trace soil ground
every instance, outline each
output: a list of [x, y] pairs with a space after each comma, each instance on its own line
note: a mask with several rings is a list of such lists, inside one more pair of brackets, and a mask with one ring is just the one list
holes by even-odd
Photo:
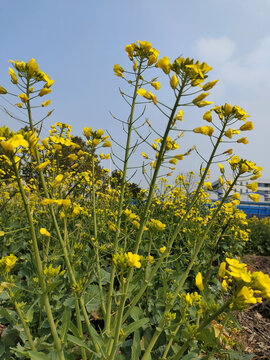
[[[241, 336], [245, 352], [255, 354], [253, 359], [262, 360], [270, 360], [270, 299], [265, 299], [262, 304], [257, 304], [238, 315], [238, 320], [242, 326]], [[248, 269], [251, 271], [262, 271], [265, 273], [270, 275], [270, 257], [264, 256], [247, 255], [241, 260], [248, 264]]]

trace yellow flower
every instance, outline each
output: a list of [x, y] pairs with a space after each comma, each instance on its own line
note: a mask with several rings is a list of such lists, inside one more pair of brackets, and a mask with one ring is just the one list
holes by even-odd
[[219, 277], [224, 278], [226, 271], [226, 264], [224, 260], [220, 265], [219, 267], [218, 274]]
[[196, 287], [201, 291], [205, 290], [204, 289], [203, 283], [202, 276], [201, 272], [198, 272], [197, 276], [196, 274], [195, 283]]
[[222, 176], [220, 176], [218, 180], [221, 186], [222, 185], [223, 185], [224, 182]]
[[225, 154], [231, 155], [233, 153], [233, 149], [229, 149], [225, 151], [222, 153]]
[[63, 174], [60, 174], [56, 176], [54, 180], [51, 184], [52, 189], [53, 188], [60, 184], [62, 182], [63, 178]]
[[92, 132], [92, 127], [87, 128], [89, 127], [84, 127], [83, 131], [84, 133], [84, 134], [88, 140], [90, 139]]
[[38, 165], [37, 165], [35, 169], [38, 171], [40, 171], [44, 169], [50, 164], [50, 160], [48, 160], [44, 162]]
[[212, 191], [213, 189], [211, 182], [205, 182], [204, 185], [206, 189]]
[[221, 173], [224, 174], [224, 170], [225, 172], [223, 165], [222, 164], [218, 164], [219, 168]]
[[177, 154], [179, 155], [175, 155], [174, 158], [176, 158], [178, 160], [183, 160], [183, 155], [181, 154]]
[[160, 82], [151, 82], [151, 85], [157, 90], [159, 90], [161, 87]]
[[121, 65], [115, 64], [113, 70], [115, 73], [115, 75], [120, 77], [124, 78], [123, 71], [124, 73], [124, 69], [120, 66]]
[[1, 86], [0, 87], [0, 94], [2, 95], [7, 93], [7, 90]]
[[241, 143], [246, 144], [248, 143], [248, 139], [245, 137], [239, 139], [238, 138], [237, 143]]
[[174, 120], [178, 120], [183, 121], [183, 114], [184, 114], [183, 110], [179, 110], [174, 119]]
[[223, 279], [222, 283], [222, 287], [226, 292], [228, 289], [228, 284], [225, 279], [224, 281]]
[[133, 70], [135, 73], [138, 67], [138, 64], [136, 59], [133, 65]]
[[233, 199], [240, 200], [241, 198], [241, 197], [240, 193], [234, 193], [232, 196]]
[[156, 63], [156, 65], [155, 66], [162, 69], [163, 70], [165, 74], [169, 74], [170, 70], [170, 61], [168, 57], [166, 56], [162, 58]]
[[13, 69], [9, 67], [9, 75], [11, 76], [11, 80], [13, 84], [17, 84], [18, 82], [17, 77]]
[[155, 229], [156, 230], [161, 231], [165, 230], [166, 226], [166, 225], [161, 222], [161, 221], [153, 219], [150, 219], [150, 223], [149, 221], [148, 224], [149, 228]]
[[43, 271], [45, 276], [49, 277], [47, 278], [52, 278], [59, 274], [59, 273], [61, 269], [61, 265], [60, 264], [57, 268], [53, 268], [52, 265], [51, 263], [49, 267], [45, 267], [44, 271]]
[[6, 266], [6, 272], [10, 272], [11, 268], [14, 267], [14, 266], [17, 261], [18, 260], [16, 256], [12, 254], [11, 254], [8, 256], [3, 257], [0, 261], [2, 260]]
[[197, 106], [201, 108], [202, 107], [207, 106], [213, 103], [212, 101], [200, 101], [202, 102], [197, 102], [196, 105]]
[[226, 131], [225, 131], [224, 135], [229, 138], [231, 139], [233, 135], [233, 132], [231, 128], [230, 128]]
[[212, 122], [212, 118], [211, 111], [208, 111], [203, 115], [203, 119], [209, 122]]
[[128, 252], [126, 255], [128, 263], [129, 266], [132, 267], [140, 268], [141, 267], [141, 263], [140, 262], [141, 256], [137, 254], [133, 254], [132, 252]]
[[248, 184], [245, 186], [253, 192], [256, 192], [258, 187], [258, 183], [254, 182], [250, 184]]
[[196, 105], [196, 104], [200, 102], [210, 94], [208, 93], [202, 93], [196, 97], [192, 102], [192, 103]]
[[28, 68], [28, 73], [31, 77], [34, 73], [34, 72], [38, 71], [38, 65], [33, 57], [27, 64]]
[[152, 44], [150, 42], [146, 41], [138, 41], [140, 40], [136, 41], [140, 44], [140, 48], [144, 50], [145, 52], [149, 52], [152, 48]]
[[154, 104], [157, 104], [157, 100], [155, 95], [150, 91], [149, 93], [144, 89], [140, 88], [137, 92], [137, 94], [149, 100], [152, 100]]
[[207, 125], [206, 126], [198, 127], [193, 129], [193, 132], [198, 133], [205, 135], [212, 136], [212, 135], [214, 131], [213, 127], [211, 127]]
[[131, 61], [133, 58], [133, 53], [136, 46], [136, 45], [137, 44], [133, 43], [129, 45], [127, 45], [125, 46], [125, 50], [127, 53]]
[[111, 142], [107, 140], [103, 143], [102, 147], [111, 147]]
[[162, 254], [166, 251], [166, 247], [164, 246], [159, 249], [159, 250]]
[[254, 295], [254, 291], [250, 288], [246, 287], [248, 286], [243, 286], [239, 292], [238, 291], [237, 298], [237, 302], [243, 303], [243, 305], [254, 304], [258, 303], [257, 302], [257, 299], [252, 295]]
[[249, 194], [248, 197], [254, 202], [259, 202], [260, 199], [260, 195], [258, 194]]
[[240, 127], [240, 130], [243, 131], [248, 131], [253, 129], [254, 127], [252, 122], [250, 121], [247, 122]]
[[29, 144], [24, 138], [21, 134], [17, 134], [13, 136], [13, 137], [6, 141], [1, 142], [1, 146], [2, 146], [5, 152], [12, 152], [12, 151], [20, 146], [27, 148], [29, 147]]
[[227, 103], [225, 103], [224, 108], [224, 115], [227, 116], [231, 113], [233, 109], [231, 105]]
[[29, 97], [24, 93], [21, 94], [17, 96], [21, 99], [21, 100], [24, 104], [25, 103], [29, 100]]
[[215, 80], [207, 83], [203, 86], [203, 90], [205, 91], [209, 90], [214, 87], [219, 80]]
[[51, 79], [49, 80], [48, 80], [46, 84], [44, 86], [45, 88], [49, 88], [53, 85], [54, 81], [55, 80]]
[[252, 278], [253, 286], [252, 284], [253, 289], [261, 291], [261, 295], [265, 298], [270, 298], [270, 278], [268, 274], [265, 274], [261, 271], [257, 272], [253, 272], [252, 274]]
[[187, 305], [188, 303], [191, 307], [193, 303], [193, 302], [192, 298], [188, 292], [186, 295], [186, 299]]
[[41, 90], [38, 95], [41, 97], [45, 95], [46, 95], [51, 92], [51, 89], [44, 87], [46, 88], [41, 89]]
[[99, 138], [103, 135], [104, 135], [104, 131], [102, 129], [98, 129], [96, 132], [96, 137]]
[[159, 54], [158, 50], [157, 50], [153, 48], [150, 51], [151, 54], [150, 55], [148, 59], [148, 66], [150, 66], [157, 62], [157, 61]]
[[177, 163], [177, 159], [175, 158], [173, 158], [168, 162], [174, 165], [178, 164]]
[[51, 102], [51, 100], [46, 100], [48, 101], [44, 101], [41, 105], [43, 107], [44, 107], [48, 106]]
[[46, 228], [41, 228], [40, 230], [40, 234], [45, 236], [50, 237], [51, 234], [48, 232]]
[[170, 86], [171, 84], [172, 89], [176, 89], [178, 85], [179, 81], [178, 83], [178, 79], [176, 75], [174, 74], [171, 79], [170, 82]]
[[146, 159], [148, 159], [148, 157], [146, 153], [142, 152], [141, 155]]

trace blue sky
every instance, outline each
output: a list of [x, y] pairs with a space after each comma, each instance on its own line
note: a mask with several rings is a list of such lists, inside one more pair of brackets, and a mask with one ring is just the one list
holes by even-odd
[[[124, 85], [119, 78], [114, 76], [112, 69], [114, 64], [118, 63], [127, 68], [130, 64], [124, 50], [125, 45], [138, 40], [148, 40], [160, 52], [160, 56], [168, 56], [172, 60], [181, 54], [206, 62], [214, 68], [210, 80], [218, 78], [219, 82], [212, 91], [209, 99], [220, 105], [228, 102], [244, 108], [251, 116], [255, 129], [247, 134], [250, 144], [234, 146], [235, 153], [264, 167], [263, 178], [270, 178], [269, 145], [270, 123], [269, 119], [270, 83], [270, 0], [264, 0], [191, 0], [187, 1], [175, 0], [100, 1], [82, 0], [51, 0], [43, 1], [25, 0], [0, 2], [1, 53], [0, 62], [0, 85], [11, 89], [8, 71], [8, 59], [29, 61], [33, 56], [39, 64], [40, 69], [49, 74], [55, 81], [50, 98], [55, 112], [44, 125], [44, 137], [51, 124], [57, 121], [65, 122], [72, 126], [74, 134], [81, 135], [84, 126], [107, 129], [118, 141], [122, 141], [121, 128], [110, 116], [109, 111], [124, 118], [128, 115], [128, 109], [119, 95], [118, 87]], [[207, 155], [210, 143], [198, 135], [191, 138], [183, 136], [183, 151], [190, 145], [197, 145], [202, 154]], [[178, 165], [176, 174], [196, 169], [200, 164], [199, 158], [194, 154], [184, 162]], [[205, 108], [200, 111], [188, 112], [186, 120], [190, 122], [190, 128], [204, 124], [202, 118]], [[151, 107], [147, 115], [151, 123], [161, 129], [164, 125], [164, 120]], [[0, 110], [0, 126], [5, 125], [18, 129], [21, 125], [10, 119]], [[171, 94], [169, 89], [161, 94], [169, 104]], [[6, 106], [15, 113], [15, 111], [1, 96], [0, 106]], [[166, 77], [161, 76], [159, 81], [167, 83]]]

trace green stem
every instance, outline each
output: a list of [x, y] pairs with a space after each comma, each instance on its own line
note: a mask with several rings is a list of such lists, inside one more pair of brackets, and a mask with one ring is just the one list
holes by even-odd
[[[69, 256], [65, 242], [61, 234], [60, 230], [55, 214], [54, 210], [52, 205], [49, 205], [49, 209], [57, 235], [60, 242], [64, 257], [67, 267], [70, 281], [72, 285], [76, 285], [77, 284], [76, 280], [70, 261]], [[50, 198], [43, 172], [42, 169], [39, 173], [42, 185], [44, 192], [46, 198]], [[31, 130], [34, 132], [34, 129], [33, 125], [31, 107], [29, 99], [27, 102], [27, 106], [29, 122]], [[38, 165], [40, 165], [40, 156], [37, 147], [35, 149], [36, 162], [37, 160]], [[96, 343], [92, 337], [91, 336], [92, 330], [90, 334], [90, 331], [89, 334], [93, 343], [95, 348], [98, 349], [98, 347]], [[85, 316], [87, 310], [83, 309], [82, 309], [84, 316], [86, 322], [89, 321], [88, 316]], [[27, 83], [27, 95], [29, 98], [29, 80]], [[89, 324], [88, 328], [92, 327], [91, 326], [90, 321]]]
[[[195, 204], [199, 196], [200, 191], [203, 185], [209, 169], [212, 162], [215, 156], [215, 154], [220, 143], [226, 127], [228, 119], [224, 121], [224, 124], [220, 134], [213, 149], [210, 157], [199, 184], [189, 206], [188, 207], [185, 214], [178, 224], [174, 233], [170, 239], [168, 243], [167, 248], [164, 254], [168, 256], [170, 252], [172, 246], [183, 226], [191, 210]], [[155, 266], [149, 275], [148, 281], [142, 286], [139, 292], [133, 299], [127, 311], [124, 316], [123, 321], [125, 321], [130, 314], [131, 311], [134, 307], [143, 294], [146, 289], [149, 285], [152, 279], [161, 265], [164, 259], [159, 259]]]
[[[193, 337], [200, 332], [215, 319], [221, 314], [229, 307], [231, 303], [231, 299], [229, 299], [224, 305], [220, 307], [217, 311], [202, 322], [193, 335]], [[188, 348], [191, 337], [188, 339], [187, 339], [178, 352], [172, 359], [173, 360], [180, 360], [183, 355]]]
[[208, 224], [202, 237], [198, 242], [198, 246], [194, 252], [192, 257], [187, 268], [180, 281], [175, 292], [175, 293], [167, 307], [164, 313], [150, 342], [148, 347], [145, 352], [144, 357], [143, 355], [142, 360], [146, 360], [148, 359], [152, 349], [156, 342], [161, 332], [165, 321], [166, 311], [170, 311], [173, 306], [175, 301], [185, 282], [197, 258], [199, 252], [215, 219], [228, 196], [235, 184], [239, 176], [239, 173], [235, 178], [225, 194], [222, 200], [217, 208], [214, 213], [211, 220]]
[[212, 264], [214, 257], [217, 252], [218, 248], [218, 246], [228, 227], [231, 221], [230, 217], [229, 219], [223, 227], [221, 233], [216, 242], [213, 249], [211, 257], [208, 264], [206, 274], [204, 277], [204, 284], [207, 284], [210, 274]]
[[[96, 209], [96, 205], [95, 184], [95, 172], [94, 159], [95, 161], [94, 153], [94, 149], [92, 152], [92, 199], [93, 213], [92, 211], [93, 216], [94, 232], [95, 242], [97, 242], [98, 241], [97, 236], [97, 228]], [[97, 273], [98, 279], [99, 293], [101, 301], [101, 309], [104, 317], [104, 319], [106, 315], [106, 311], [104, 299], [102, 286], [100, 269], [99, 252], [99, 246], [97, 245], [98, 246], [94, 246], [95, 255], [96, 259]]]
[[[75, 306], [76, 318], [77, 326], [79, 334], [80, 337], [82, 341], [84, 341], [83, 336], [83, 332], [81, 319], [81, 315], [78, 298], [77, 299], [76, 293], [74, 297], [75, 301]], [[81, 350], [82, 360], [87, 360], [86, 353], [85, 349], [81, 347]]]
[[[117, 320], [114, 335], [114, 339], [112, 347], [112, 349], [109, 354], [109, 360], [113, 360], [115, 356], [116, 351], [119, 345], [118, 343], [120, 331], [121, 330], [123, 313], [124, 309], [125, 302], [126, 300], [127, 285], [128, 284], [123, 284], [123, 290], [121, 295], [121, 299], [118, 311], [117, 312]], [[122, 277], [122, 282], [124, 283], [124, 277]]]
[[19, 174], [17, 166], [13, 159], [13, 166], [20, 193], [21, 194], [27, 216], [29, 224], [33, 247], [36, 266], [40, 284], [42, 292], [42, 297], [51, 331], [54, 341], [57, 352], [60, 360], [64, 360], [64, 353], [62, 347], [61, 341], [57, 333], [56, 327], [53, 316], [46, 287], [46, 285], [43, 274], [42, 262], [41, 262], [37, 240], [33, 221], [23, 186], [22, 181]]
[[[130, 146], [132, 129], [134, 116], [136, 99], [137, 95], [137, 92], [139, 85], [142, 64], [143, 60], [141, 58], [138, 68], [135, 87], [134, 88], [133, 98], [131, 106], [131, 110], [128, 123], [128, 131], [125, 149], [124, 166], [123, 170], [123, 174], [121, 182], [120, 192], [120, 196], [118, 209], [117, 222], [116, 226], [117, 230], [115, 236], [113, 253], [116, 254], [118, 249], [119, 238], [121, 221], [124, 199], [128, 161], [130, 154]], [[105, 331], [108, 335], [110, 333], [111, 315], [112, 302], [114, 281], [116, 269], [116, 266], [113, 262], [112, 267], [110, 281], [108, 293], [107, 298], [106, 310], [105, 325]]]
[[[167, 138], [171, 128], [180, 99], [183, 91], [186, 84], [186, 77], [183, 81], [170, 116], [168, 123], [163, 136], [163, 140], [161, 144], [160, 150], [153, 176], [150, 184], [149, 191], [140, 224], [140, 227], [137, 234], [134, 248], [133, 252], [136, 254], [138, 252], [145, 226], [148, 216], [149, 209], [152, 202], [153, 195], [156, 182], [158, 176], [159, 170], [163, 161], [164, 156], [166, 149], [167, 142]], [[117, 313], [117, 323], [122, 324], [122, 319], [124, 311], [126, 297], [121, 302], [120, 307]], [[119, 336], [119, 332], [114, 338], [114, 344], [112, 354], [111, 352], [110, 360], [114, 359], [115, 353], [114, 355], [113, 351], [116, 352], [117, 348], [117, 344]], [[126, 287], [128, 289], [133, 276], [133, 269], [131, 268], [128, 273]]]
[[25, 332], [29, 343], [32, 350], [35, 351], [37, 351], [36, 350], [32, 336], [29, 328], [25, 320], [20, 308], [19, 304], [14, 299], [14, 302], [15, 308], [19, 317], [21, 321]]

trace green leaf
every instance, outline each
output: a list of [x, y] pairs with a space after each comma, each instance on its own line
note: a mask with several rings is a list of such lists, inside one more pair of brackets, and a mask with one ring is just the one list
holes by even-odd
[[75, 337], [79, 337], [79, 332], [77, 327], [71, 322], [70, 323], [70, 329]]
[[131, 310], [130, 315], [132, 318], [132, 319], [136, 321], [143, 316], [143, 312], [139, 307], [135, 307]]
[[217, 339], [216, 339], [214, 331], [209, 330], [211, 329], [205, 328], [197, 335], [197, 339], [203, 342], [205, 346], [214, 347], [218, 345]]
[[32, 359], [30, 360], [47, 360], [51, 359], [51, 357], [47, 355], [49, 355], [50, 354], [46, 354], [46, 355], [42, 353], [34, 351], [29, 351], [27, 352], [28, 356]]
[[144, 318], [137, 321], [135, 321], [127, 326], [123, 329], [124, 331], [124, 338], [126, 338], [127, 337], [138, 329], [142, 327], [146, 324], [149, 323], [149, 318]]
[[0, 315], [11, 323], [11, 324], [15, 322], [17, 320], [13, 318], [8, 311], [8, 309], [7, 311], [4, 307], [0, 307]]
[[71, 319], [71, 315], [72, 313], [70, 308], [66, 307], [63, 313], [61, 321], [62, 323], [60, 330], [60, 337], [63, 343], [65, 344], [66, 342], [67, 333], [69, 329]]
[[100, 302], [99, 289], [97, 285], [90, 285], [87, 289], [87, 293], [85, 296], [85, 305], [88, 312], [90, 313], [95, 310], [97, 310], [100, 306]]
[[131, 360], [138, 360], [140, 359], [141, 351], [140, 338], [140, 334], [139, 330], [136, 330], [134, 333], [132, 346], [131, 349]]
[[69, 334], [67, 336], [67, 340], [79, 346], [79, 347], [83, 347], [84, 348], [93, 354], [94, 354], [98, 357], [96, 358], [101, 358], [101, 356], [102, 355], [98, 354], [91, 349], [86, 345], [84, 341], [83, 341], [77, 337], [73, 336]]
[[5, 343], [4, 345], [1, 341], [0, 344], [0, 357], [4, 354], [5, 350]]
[[192, 352], [190, 353], [189, 353], [183, 357], [182, 356], [182, 360], [199, 360], [200, 358], [196, 353]]
[[221, 350], [220, 353], [224, 354], [228, 354], [230, 360], [247, 360], [252, 359], [254, 358], [254, 354], [246, 354], [238, 351], [230, 350]]

